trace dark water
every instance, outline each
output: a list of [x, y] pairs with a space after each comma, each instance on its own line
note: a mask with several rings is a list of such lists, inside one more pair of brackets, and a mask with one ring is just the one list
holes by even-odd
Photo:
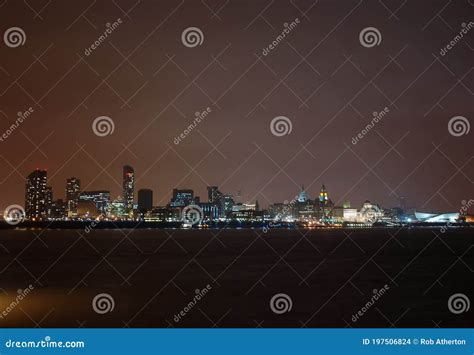
[[[261, 230], [96, 230], [86, 233], [82, 230], [0, 230], [0, 314], [17, 295], [17, 290], [33, 285], [34, 290], [0, 321], [1, 327], [125, 327], [347, 327], [472, 327], [472, 311], [456, 315], [448, 310], [448, 298], [455, 293], [464, 293], [474, 302], [474, 232], [472, 228], [451, 230], [443, 234], [439, 229], [315, 230], [271, 230], [264, 234]], [[95, 313], [91, 301], [99, 293], [111, 294], [115, 304], [113, 311], [103, 314]], [[281, 314], [274, 313], [269, 306], [271, 298], [278, 293], [288, 294], [292, 302], [291, 311]], [[387, 290], [354, 323], [353, 316], [386, 285]], [[210, 289], [176, 322], [175, 317], [196, 297], [196, 290], [203, 290], [208, 284]]]

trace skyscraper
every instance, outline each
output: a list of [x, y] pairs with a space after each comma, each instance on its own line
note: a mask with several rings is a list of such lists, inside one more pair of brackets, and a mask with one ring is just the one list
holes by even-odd
[[28, 175], [26, 183], [25, 200], [25, 214], [27, 219], [34, 220], [41, 220], [45, 218], [47, 213], [46, 206], [46, 194], [47, 172], [46, 170], [40, 170], [38, 169]]
[[128, 215], [134, 214], [133, 213], [134, 190], [134, 185], [135, 175], [134, 170], [131, 166], [125, 165], [123, 168], [123, 197], [125, 205], [125, 210]]
[[153, 191], [150, 189], [140, 189], [138, 192], [138, 209], [140, 213], [144, 213], [151, 210], [153, 207]]
[[45, 215], [48, 219], [49, 218], [52, 216], [53, 198], [53, 191], [51, 186], [46, 186], [45, 193]]
[[66, 201], [68, 212], [68, 217], [73, 217], [77, 215], [77, 208], [79, 200], [80, 192], [80, 179], [73, 177], [66, 180]]

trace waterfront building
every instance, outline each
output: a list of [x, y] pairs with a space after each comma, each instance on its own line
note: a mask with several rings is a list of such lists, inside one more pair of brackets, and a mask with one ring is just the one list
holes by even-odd
[[46, 218], [50, 218], [52, 214], [53, 196], [53, 191], [51, 186], [46, 186], [45, 193], [45, 212]]
[[67, 205], [65, 201], [61, 199], [57, 199], [59, 200], [54, 201], [52, 205], [50, 218], [54, 220], [64, 220], [67, 216]]
[[191, 189], [175, 189], [177, 188], [173, 189], [172, 198], [170, 204], [171, 207], [184, 207], [190, 205], [195, 204], [199, 202], [199, 198], [198, 197], [194, 197], [194, 191]]
[[419, 221], [427, 223], [455, 223], [459, 221], [460, 214], [458, 213], [431, 213], [419, 212], [415, 212], [416, 219]]
[[125, 213], [129, 215], [130, 218], [133, 215], [134, 199], [134, 194], [135, 174], [134, 169], [128, 165], [123, 166], [123, 196], [125, 207]]
[[80, 193], [79, 198], [80, 201], [90, 201], [96, 204], [96, 209], [102, 214], [106, 215], [109, 207], [110, 201], [110, 191], [104, 190], [99, 190], [95, 191], [84, 191]]
[[365, 223], [369, 224], [382, 221], [384, 214], [382, 210], [377, 204], [373, 204], [368, 200], [366, 200], [358, 213], [358, 222]]
[[80, 191], [80, 179], [73, 177], [66, 179], [66, 201], [68, 213], [68, 217], [73, 218], [77, 215], [77, 206], [79, 201]]
[[150, 189], [140, 189], [138, 192], [138, 210], [142, 215], [153, 208], [153, 191]]
[[26, 182], [25, 191], [25, 214], [27, 219], [34, 220], [42, 220], [47, 218], [46, 193], [47, 189], [46, 185], [47, 181], [47, 171], [38, 169], [28, 175]]

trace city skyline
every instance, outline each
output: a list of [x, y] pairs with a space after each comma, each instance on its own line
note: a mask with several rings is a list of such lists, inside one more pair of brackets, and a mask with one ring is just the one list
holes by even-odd
[[259, 201], [240, 201], [231, 194], [223, 193], [217, 185], [207, 186], [207, 201], [195, 194], [194, 190], [185, 188], [173, 188], [171, 199], [166, 204], [154, 205], [153, 190], [146, 188], [135, 189], [135, 169], [129, 165], [124, 165], [122, 171], [122, 194], [113, 199], [109, 190], [82, 190], [80, 178], [71, 177], [66, 180], [65, 187], [66, 199], [54, 198], [53, 189], [48, 183], [46, 170], [36, 169], [28, 175], [25, 186], [25, 195], [24, 210], [19, 204], [8, 206], [4, 214], [4, 220], [15, 223], [24, 218], [29, 221], [62, 220], [131, 220], [172, 222], [192, 220], [192, 224], [208, 221], [225, 221], [269, 222], [278, 220], [335, 225], [343, 223], [369, 223], [380, 222], [391, 224], [407, 223], [418, 221], [443, 222], [455, 223], [464, 220], [471, 221], [470, 209], [474, 204], [474, 200], [463, 200], [457, 212], [438, 212], [434, 213], [421, 212], [415, 208], [406, 206], [406, 200], [402, 197], [397, 206], [383, 206], [375, 201], [365, 200], [360, 209], [348, 200], [340, 204], [333, 202], [324, 182], [321, 186], [319, 194], [313, 199], [303, 185], [295, 196], [284, 201], [274, 201], [262, 210]]
[[[65, 201], [68, 211], [73, 211], [78, 206], [72, 201], [77, 200], [82, 193], [99, 192], [104, 192], [108, 193], [111, 200], [119, 200], [124, 201], [129, 212], [133, 209], [133, 205], [138, 203], [140, 191], [151, 191], [152, 201], [152, 206], [166, 206], [173, 197], [173, 190], [184, 190], [188, 189], [193, 192], [198, 199], [202, 196], [208, 196], [208, 202], [212, 202], [209, 188], [214, 188], [219, 189], [219, 185], [214, 185], [204, 186], [208, 193], [196, 193], [196, 190], [188, 186], [175, 186], [163, 197], [159, 199], [159, 203], [156, 204], [154, 189], [147, 186], [141, 186], [135, 187], [135, 169], [127, 163], [122, 168], [122, 189], [119, 193], [115, 194], [105, 185], [100, 189], [90, 188], [89, 184], [84, 184], [88, 189], [81, 189], [82, 178], [74, 176], [65, 179], [63, 190], [58, 187], [46, 182], [47, 169], [37, 168], [29, 174], [26, 180], [26, 189], [25, 193], [28, 197], [28, 180], [30, 176], [34, 176], [40, 172], [43, 180], [41, 183], [50, 195], [51, 202], [59, 200]], [[317, 191], [313, 194], [308, 191], [304, 184], [301, 184], [294, 194], [280, 201], [267, 201], [262, 204], [264, 208], [268, 208], [273, 204], [291, 201], [292, 199], [296, 199], [301, 192], [309, 195], [308, 200], [328, 200], [328, 195], [325, 182], [321, 182], [320, 188], [314, 187]], [[376, 198], [367, 197], [358, 203], [353, 201], [349, 198], [342, 201], [332, 194], [333, 199], [336, 201], [335, 205], [345, 205], [360, 206], [367, 201], [371, 201], [382, 206]], [[416, 210], [417, 206], [410, 205], [407, 197], [401, 196], [393, 205], [387, 206], [383, 205], [384, 208], [400, 208]], [[242, 200], [238, 190], [236, 194], [226, 193], [233, 197], [236, 203], [252, 203], [259, 200], [256, 197], [252, 200]], [[24, 207], [27, 212], [28, 210], [26, 199]], [[448, 210], [442, 211], [431, 211], [441, 213]], [[58, 194], [58, 190], [63, 193]], [[324, 190], [325, 195], [322, 195]]]

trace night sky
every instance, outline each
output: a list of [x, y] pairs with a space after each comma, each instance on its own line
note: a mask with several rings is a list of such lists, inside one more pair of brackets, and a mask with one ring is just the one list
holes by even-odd
[[[323, 182], [336, 205], [348, 200], [357, 208], [366, 198], [387, 207], [398, 206], [400, 196], [406, 197], [406, 206], [428, 211], [458, 211], [462, 201], [474, 198], [473, 129], [459, 137], [449, 134], [448, 123], [452, 117], [461, 116], [474, 125], [474, 74], [473, 69], [474, 27], [443, 56], [440, 52], [474, 17], [474, 2], [466, 0], [444, 1], [278, 1], [143, 1], [23, 1], [3, 0], [0, 5], [0, 135], [16, 120], [18, 111], [34, 110], [0, 145], [0, 210], [11, 204], [24, 204], [25, 177], [36, 168], [48, 169], [48, 183], [53, 186], [54, 198], [64, 198], [65, 178], [80, 177], [83, 190], [111, 189], [113, 199], [122, 192], [121, 169], [126, 163], [136, 168], [136, 189], [153, 188], [155, 205], [167, 204], [173, 188], [191, 188], [206, 201], [206, 185], [217, 185], [224, 193], [240, 194], [239, 202], [259, 201], [261, 206], [292, 199], [303, 184], [311, 198], [315, 198]], [[110, 116], [115, 126], [113, 134], [101, 137], [93, 133], [92, 124], [98, 116]], [[2, 34], [13, 26], [22, 28], [26, 36], [24, 45], [13, 48], [6, 45]], [[359, 33], [366, 27], [376, 27], [382, 36], [379, 45], [368, 48], [360, 44]], [[189, 27], [198, 27], [203, 33], [203, 44], [190, 48], [182, 44], [182, 32]], [[286, 116], [292, 123], [291, 133], [280, 137], [271, 133], [270, 123], [277, 116]], [[173, 141], [195, 119], [195, 113], [209, 109], [210, 113], [177, 146]], [[385, 106], [389, 111], [355, 146], [351, 141]], [[108, 25], [120, 19], [122, 23], [88, 56], [85, 52], [104, 32]], [[300, 23], [266, 55], [262, 53], [295, 18]]]

